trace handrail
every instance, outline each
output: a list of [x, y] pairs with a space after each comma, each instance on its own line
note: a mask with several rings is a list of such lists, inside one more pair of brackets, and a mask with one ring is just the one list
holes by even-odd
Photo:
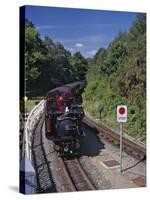
[[[20, 154], [21, 159], [20, 160], [20, 192], [26, 194], [35, 194], [36, 192], [36, 183], [35, 178], [36, 180], [36, 175], [34, 167], [32, 163], [32, 151], [31, 151], [33, 136], [33, 132], [35, 128], [35, 126], [37, 122], [40, 118], [44, 112], [44, 104], [45, 100], [42, 100], [39, 104], [34, 107], [29, 114], [29, 115], [26, 122], [24, 124], [24, 129], [22, 137], [23, 137], [22, 144], [22, 149], [20, 149], [21, 153]], [[30, 172], [30, 176], [29, 174]]]
[[23, 143], [22, 158], [26, 158], [30, 160], [31, 162], [32, 158], [31, 153], [32, 137], [32, 133], [36, 123], [39, 118], [40, 118], [44, 111], [44, 104], [45, 100], [42, 100], [41, 102], [32, 109], [27, 119], [27, 122], [25, 122], [25, 126], [24, 133]]

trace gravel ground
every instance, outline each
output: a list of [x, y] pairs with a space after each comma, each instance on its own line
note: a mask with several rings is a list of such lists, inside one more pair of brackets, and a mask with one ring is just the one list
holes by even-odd
[[42, 193], [55, 192], [56, 190], [55, 185], [52, 179], [51, 170], [50, 172], [49, 164], [47, 158], [47, 154], [46, 156], [45, 150], [43, 147], [43, 140], [41, 132], [42, 132], [42, 128], [44, 119], [43, 116], [39, 121], [36, 128], [35, 129], [33, 135], [32, 151], [33, 163], [36, 172], [37, 188], [37, 193]]
[[[96, 156], [81, 156], [80, 160], [83, 166], [89, 175], [90, 177], [95, 183], [98, 189], [114, 189], [129, 188], [133, 188], [138, 187], [133, 181], [132, 179], [137, 178], [141, 178], [146, 181], [146, 166], [145, 162], [140, 162], [132, 157], [123, 152], [123, 170], [124, 170], [122, 174], [120, 174], [120, 166], [118, 165], [114, 167], [107, 167], [103, 162], [110, 160], [115, 160], [120, 163], [119, 148], [114, 145], [111, 144], [105, 140], [101, 139], [101, 137], [98, 133], [97, 136], [99, 139], [99, 144], [101, 144], [99, 151]], [[85, 128], [86, 136], [85, 140], [89, 140], [87, 139], [90, 138], [88, 148], [95, 146], [90, 135], [95, 134], [92, 129], [90, 129], [85, 125], [84, 130]]]
[[98, 190], [101, 189], [111, 189], [112, 187], [110, 181], [105, 178], [105, 176], [101, 170], [99, 170], [98, 165], [97, 167], [93, 161], [95, 160], [91, 157], [83, 156], [82, 157], [81, 159], [80, 157], [80, 161], [83, 167], [86, 171], [89, 177], [95, 185]]

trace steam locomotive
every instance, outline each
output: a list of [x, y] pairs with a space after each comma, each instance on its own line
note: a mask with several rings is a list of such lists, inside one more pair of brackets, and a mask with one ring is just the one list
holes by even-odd
[[61, 87], [58, 87], [54, 89], [49, 91], [46, 96], [45, 111], [45, 129], [46, 137], [54, 142], [54, 150], [58, 152], [60, 156], [71, 156], [78, 155], [80, 147], [80, 141], [81, 137], [84, 137], [84, 133], [82, 129], [82, 120], [84, 116], [84, 111], [82, 107], [79, 103], [80, 102], [79, 100], [81, 96], [79, 94], [83, 88], [84, 87], [84, 83], [79, 81], [72, 84], [68, 84]]

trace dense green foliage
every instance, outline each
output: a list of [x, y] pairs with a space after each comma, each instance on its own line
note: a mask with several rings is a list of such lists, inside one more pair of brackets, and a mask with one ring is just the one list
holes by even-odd
[[45, 95], [48, 90], [62, 84], [72, 82], [76, 80], [85, 79], [85, 74], [87, 70], [87, 62], [85, 58], [78, 52], [73, 55], [71, 55], [70, 51], [66, 50], [61, 43], [58, 42], [54, 43], [51, 38], [47, 36], [43, 39], [41, 39], [39, 34], [34, 25], [30, 21], [26, 19], [25, 24], [25, 58], [26, 80], [26, 88], [29, 97], [36, 96], [40, 96]]
[[125, 125], [125, 131], [131, 134], [144, 141], [146, 140], [146, 18], [144, 14], [138, 14], [136, 20], [133, 24], [129, 31], [124, 33], [120, 33], [109, 46], [107, 49], [101, 48], [99, 50], [95, 55], [92, 60], [89, 61], [89, 69], [87, 75], [87, 80], [88, 84], [83, 95], [84, 102], [83, 104], [86, 110], [90, 112], [94, 117], [99, 118], [98, 110], [100, 105], [104, 105], [104, 112], [101, 120], [110, 126], [118, 128], [119, 126], [116, 120], [116, 108], [117, 104], [126, 104], [128, 107], [128, 121]]

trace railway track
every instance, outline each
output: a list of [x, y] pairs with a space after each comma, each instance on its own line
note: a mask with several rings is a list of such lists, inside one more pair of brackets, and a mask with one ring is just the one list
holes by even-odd
[[[36, 191], [37, 193], [56, 192], [57, 190], [55, 182], [53, 180], [50, 167], [43, 143], [42, 132], [44, 123], [44, 116], [42, 116], [37, 123], [35, 127], [33, 132], [32, 149], [32, 161], [35, 169], [36, 175]], [[92, 190], [96, 190], [95, 186], [93, 184], [84, 170], [81, 165], [79, 160], [78, 159], [68, 160], [63, 159], [58, 157], [59, 166], [62, 173], [60, 174], [63, 176], [64, 182], [64, 186], [63, 186], [66, 190], [67, 191], [79, 191]]]
[[[107, 127], [100, 123], [95, 122], [92, 118], [86, 115], [84, 118], [83, 122], [89, 126], [90, 127], [95, 129], [99, 132], [100, 136], [112, 143], [116, 145], [119, 145], [120, 143], [120, 134], [113, 130]], [[146, 158], [146, 148], [144, 144], [140, 142], [136, 141], [132, 138], [128, 136], [124, 136], [123, 139], [123, 150], [129, 154], [130, 155], [134, 157], [139, 160], [145, 160]]]
[[[65, 169], [64, 178], [68, 178], [67, 179], [70, 184], [71, 191], [83, 191], [92, 190], [96, 190], [96, 188], [89, 178], [85, 171], [81, 165], [79, 160], [75, 158], [76, 159], [69, 160], [61, 159], [60, 157], [60, 161], [62, 169]], [[67, 186], [68, 188], [68, 185]]]
[[[33, 162], [36, 173], [37, 184], [36, 189], [37, 193], [53, 192], [57, 192], [55, 181], [54, 183], [53, 178], [50, 169], [49, 162], [48, 162], [46, 153], [43, 145], [42, 132], [44, 118], [42, 117], [37, 124], [34, 131], [33, 136], [32, 152], [33, 158]], [[63, 177], [66, 190], [67, 191], [79, 191], [96, 190], [96, 188], [88, 176], [80, 163], [81, 162], [77, 159], [68, 160], [58, 157], [58, 164], [61, 170], [61, 176]]]

